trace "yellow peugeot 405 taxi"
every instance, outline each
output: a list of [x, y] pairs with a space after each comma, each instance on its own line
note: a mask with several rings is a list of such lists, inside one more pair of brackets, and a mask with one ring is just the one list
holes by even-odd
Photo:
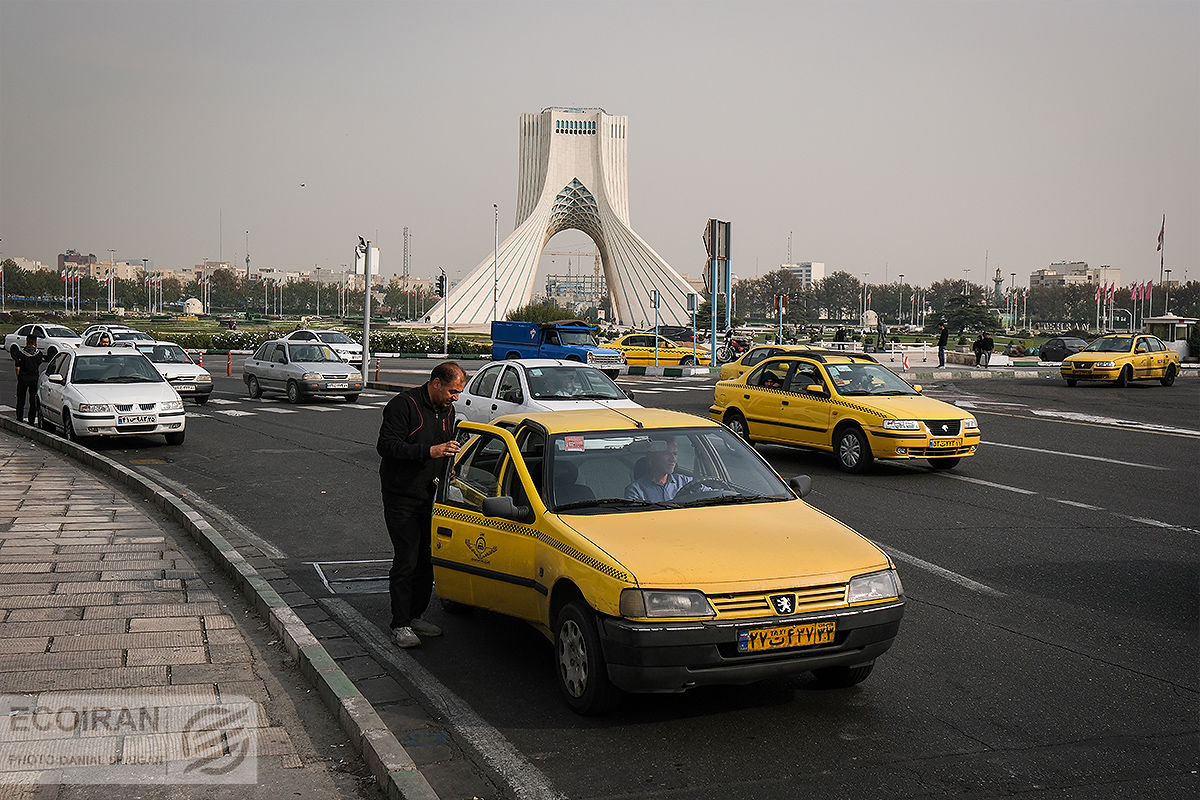
[[528, 621], [553, 641], [556, 679], [567, 704], [582, 715], [607, 710], [622, 692], [679, 692], [706, 684], [741, 684], [811, 671], [819, 687], [846, 687], [863, 681], [897, 634], [904, 607], [903, 589], [891, 558], [871, 541], [801, 500], [812, 480], [800, 475], [786, 484], [752, 448], [723, 426], [693, 415], [668, 410], [635, 408], [548, 412], [502, 417], [489, 424], [461, 422], [462, 449], [438, 484], [431, 534], [435, 584], [444, 608], [481, 607]]
[[1113, 382], [1117, 387], [1123, 387], [1133, 380], [1159, 380], [1163, 386], [1172, 386], [1180, 368], [1179, 353], [1167, 347], [1158, 337], [1144, 334], [1102, 336], [1091, 343], [1083, 350], [1064, 359], [1060, 371], [1068, 386], [1073, 387], [1080, 380]]
[[747, 441], [798, 445], [832, 452], [840, 469], [854, 473], [866, 471], [876, 459], [926, 459], [936, 469], [956, 467], [962, 457], [974, 455], [980, 443], [980, 432], [976, 418], [953, 405], [921, 395], [921, 387], [914, 386], [867, 355], [831, 352], [782, 355], [768, 359], [740, 378], [716, 383], [710, 415]]

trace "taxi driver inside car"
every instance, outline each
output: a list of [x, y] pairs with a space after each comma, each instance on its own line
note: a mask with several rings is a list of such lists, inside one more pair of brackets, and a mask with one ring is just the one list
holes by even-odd
[[865, 679], [896, 636], [903, 611], [903, 590], [891, 559], [870, 541], [800, 500], [812, 485], [803, 475], [786, 484], [761, 457], [723, 426], [698, 417], [654, 408], [539, 413], [501, 418], [492, 425], [461, 422], [464, 446], [438, 490], [432, 528], [436, 590], [447, 609], [473, 605], [527, 620], [555, 644], [556, 675], [564, 700], [578, 713], [598, 713], [609, 707], [620, 692], [678, 692], [700, 685], [744, 683], [810, 671], [820, 686], [851, 686]]

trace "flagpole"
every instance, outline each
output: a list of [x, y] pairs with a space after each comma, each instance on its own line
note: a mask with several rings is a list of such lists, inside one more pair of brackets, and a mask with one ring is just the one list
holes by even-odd
[[[1158, 250], [1160, 253], [1160, 275], [1159, 286], [1163, 285], [1164, 263], [1165, 249], [1164, 251], [1165, 239], [1165, 212], [1163, 213], [1163, 219], [1158, 242]], [[1150, 312], [1153, 316], [1153, 309], [1152, 296], [1151, 294]], [[1166, 308], [1164, 303], [1164, 316], [1166, 313]]]

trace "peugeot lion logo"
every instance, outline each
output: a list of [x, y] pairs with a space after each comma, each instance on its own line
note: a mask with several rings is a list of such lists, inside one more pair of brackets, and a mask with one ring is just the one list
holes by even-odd
[[780, 595], [774, 595], [770, 596], [770, 601], [776, 613], [780, 615], [784, 615], [794, 613], [795, 607], [795, 595], [791, 594], [782, 594]]

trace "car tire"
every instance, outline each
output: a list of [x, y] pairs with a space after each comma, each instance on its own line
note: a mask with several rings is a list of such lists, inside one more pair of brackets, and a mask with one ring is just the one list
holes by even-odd
[[962, 457], [941, 457], [939, 458], [929, 458], [928, 461], [933, 469], [938, 470], [944, 470], [951, 469], [960, 463]]
[[359, 398], [359, 394], [352, 394], [350, 395], [346, 395], [345, 399], [347, 403], [356, 403]]
[[690, 356], [684, 356], [680, 362], [680, 366], [691, 366], [695, 365], [696, 361], [694, 357]]
[[167, 445], [174, 446], [178, 446], [184, 444], [186, 431], [180, 431], [176, 432], [169, 432], [164, 434]]
[[750, 443], [750, 437], [748, 424], [744, 416], [738, 410], [732, 410], [726, 414], [724, 422], [731, 431], [745, 441]]
[[839, 468], [850, 473], [863, 473], [870, 467], [874, 460], [867, 438], [860, 428], [854, 425], [847, 425], [835, 431], [833, 442], [833, 449]]
[[515, 352], [510, 352], [505, 355], [505, 360], [516, 360], [521, 357], [519, 353]]
[[62, 414], [63, 437], [69, 441], [78, 444], [80, 443], [80, 439], [74, 428], [70, 413], [68, 409], [64, 408]]
[[850, 687], [858, 684], [865, 680], [871, 673], [874, 666], [874, 661], [867, 664], [853, 667], [843, 666], [829, 667], [813, 670], [816, 687], [824, 689], [841, 689]]
[[296, 404], [300, 403], [303, 399], [303, 395], [298, 384], [295, 381], [289, 380], [286, 387], [286, 394], [289, 403]]
[[37, 420], [41, 429], [45, 431], [52, 432], [55, 430], [55, 426], [48, 420], [46, 418], [42, 412], [42, 408], [39, 404], [37, 415]]
[[1174, 365], [1169, 365], [1165, 374], [1160, 380], [1161, 385], [1166, 386], [1170, 386], [1174, 383], [1177, 373], [1177, 371]]
[[204, 405], [209, 399], [210, 395], [206, 394], [204, 395], [197, 395], [194, 399], [197, 405]]
[[1066, 379], [1066, 385], [1069, 387], [1074, 387], [1078, 384], [1077, 380], [1071, 379]]
[[554, 628], [555, 673], [564, 698], [572, 710], [582, 715], [595, 715], [603, 713], [611, 708], [617, 697], [616, 690], [610, 682], [593, 611], [578, 600], [571, 600], [559, 611]]
[[1122, 367], [1122, 369], [1115, 382], [1116, 387], [1122, 388], [1127, 386], [1131, 378], [1131, 370], [1129, 366]]
[[247, 389], [250, 398], [255, 399], [261, 398], [262, 394], [262, 389], [256, 377], [252, 375], [246, 378]]

